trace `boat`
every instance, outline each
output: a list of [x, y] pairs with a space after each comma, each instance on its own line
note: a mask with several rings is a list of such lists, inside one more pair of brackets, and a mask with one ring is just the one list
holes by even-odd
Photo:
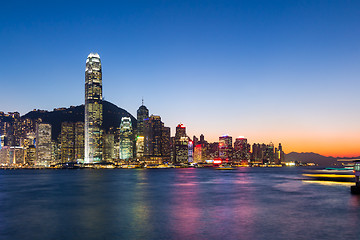
[[360, 160], [356, 160], [354, 165], [353, 171], [355, 176], [355, 186], [351, 186], [351, 193], [354, 194], [360, 194]]
[[310, 170], [303, 173], [303, 176], [307, 177], [308, 179], [321, 181], [325, 181], [346, 182], [354, 182], [355, 178], [352, 168], [344, 167], [346, 168], [328, 168], [317, 170]]
[[230, 165], [226, 164], [222, 164], [220, 165], [214, 169], [218, 170], [233, 170], [237, 169], [233, 167]]

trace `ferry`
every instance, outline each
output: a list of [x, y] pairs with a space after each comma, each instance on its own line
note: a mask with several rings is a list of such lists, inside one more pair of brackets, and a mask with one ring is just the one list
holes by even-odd
[[352, 167], [346, 167], [342, 168], [327, 168], [319, 170], [310, 170], [303, 174], [303, 176], [307, 177], [308, 179], [321, 181], [325, 181], [346, 182], [354, 182], [355, 178]]
[[237, 169], [233, 167], [230, 165], [226, 164], [222, 164], [220, 165], [214, 169], [218, 170], [233, 170]]
[[355, 186], [351, 186], [351, 193], [354, 194], [360, 194], [360, 178], [359, 180], [360, 176], [360, 160], [356, 160], [354, 166], [353, 170], [355, 177]]

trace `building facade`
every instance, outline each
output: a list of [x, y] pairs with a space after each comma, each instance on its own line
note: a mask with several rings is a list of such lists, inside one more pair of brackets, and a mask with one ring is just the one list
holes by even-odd
[[133, 139], [134, 139], [132, 126], [131, 119], [130, 117], [122, 117], [120, 127], [120, 147], [119, 158], [123, 160], [129, 160], [133, 158], [133, 146], [134, 148]]
[[232, 137], [227, 135], [222, 135], [224, 136], [219, 137], [219, 157], [222, 159], [228, 159], [230, 160], [232, 156]]
[[176, 130], [174, 142], [174, 162], [177, 163], [188, 163], [189, 152], [188, 149], [188, 144], [189, 140], [186, 134], [186, 127], [182, 124], [178, 124], [178, 127], [177, 125]]
[[137, 124], [136, 143], [136, 158], [140, 160], [144, 155], [144, 151], [145, 145], [144, 147], [145, 131], [145, 119], [146, 121], [149, 117], [149, 110], [142, 104], [137, 111]]
[[103, 136], [103, 131], [102, 127], [103, 121], [103, 114], [102, 91], [102, 73], [100, 57], [97, 53], [90, 53], [87, 58], [86, 62], [85, 79], [85, 158], [84, 163], [98, 163], [102, 161]]
[[51, 131], [52, 127], [50, 124], [42, 123], [38, 123], [36, 126], [36, 158], [35, 165], [41, 167], [45, 167], [50, 165], [52, 161], [52, 148]]

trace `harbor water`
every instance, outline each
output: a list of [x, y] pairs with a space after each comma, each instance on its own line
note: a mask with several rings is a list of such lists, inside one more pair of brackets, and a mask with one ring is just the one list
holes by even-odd
[[215, 170], [210, 168], [194, 169], [121, 169], [17, 170], [0, 170], [0, 239], [158, 239], [345, 239], [360, 239], [360, 197], [350, 194], [350, 183], [307, 181], [302, 174], [304, 169], [299, 167], [289, 168], [241, 168], [234, 170]]

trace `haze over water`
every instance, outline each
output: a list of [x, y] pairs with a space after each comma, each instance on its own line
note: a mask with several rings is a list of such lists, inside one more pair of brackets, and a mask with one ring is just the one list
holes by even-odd
[[358, 239], [360, 215], [360, 198], [350, 194], [348, 185], [324, 185], [302, 181], [302, 168], [244, 168], [232, 171], [217, 171], [209, 169], [90, 170], [1, 170], [0, 179], [0, 239], [336, 239]]

